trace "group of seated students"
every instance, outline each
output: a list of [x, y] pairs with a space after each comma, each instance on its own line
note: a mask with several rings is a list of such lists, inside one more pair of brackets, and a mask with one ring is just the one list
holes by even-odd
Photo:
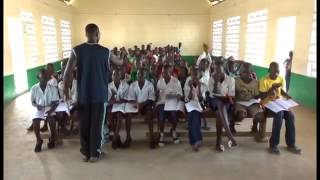
[[[108, 103], [106, 121], [110, 130], [109, 134], [112, 138], [112, 148], [126, 148], [130, 146], [132, 140], [131, 133], [131, 120], [134, 114], [141, 114], [148, 125], [149, 131], [149, 147], [152, 149], [158, 146], [162, 147], [166, 145], [164, 132], [166, 119], [171, 122], [170, 132], [173, 143], [178, 144], [180, 140], [176, 131], [179, 117], [183, 116], [187, 117], [189, 143], [194, 150], [198, 151], [202, 143], [201, 124], [203, 112], [212, 111], [216, 117], [216, 129], [217, 133], [216, 144], [216, 149], [222, 153], [225, 149], [222, 140], [223, 128], [228, 138], [227, 145], [230, 148], [238, 145], [234, 137], [235, 131], [235, 123], [241, 121], [248, 116], [253, 118], [252, 132], [257, 142], [268, 142], [265, 136], [266, 128], [266, 120], [269, 115], [273, 116], [272, 134], [269, 143], [269, 152], [276, 154], [281, 153], [278, 147], [280, 136], [280, 132], [283, 119], [285, 119], [286, 131], [285, 137], [288, 151], [298, 154], [302, 152], [295, 142], [295, 134], [294, 115], [292, 111], [282, 111], [275, 113], [265, 108], [265, 104], [280, 97], [291, 98], [283, 89], [285, 83], [283, 78], [279, 75], [279, 66], [276, 62], [272, 62], [269, 67], [269, 74], [258, 81], [251, 64], [244, 61], [221, 57], [210, 57], [207, 45], [203, 45], [203, 52], [196, 61], [194, 65], [188, 65], [180, 56], [182, 43], [179, 43], [178, 47], [171, 46], [151, 48], [151, 44], [133, 47], [127, 50], [123, 46], [119, 51], [117, 47], [113, 48], [112, 53], [125, 58], [122, 66], [115, 66], [110, 64], [109, 84], [106, 93], [108, 93]], [[48, 148], [54, 147], [55, 137], [55, 119], [60, 121], [57, 110], [64, 110], [65, 114], [77, 119], [75, 110], [69, 112], [70, 106], [76, 109], [76, 83], [72, 84], [70, 91], [74, 101], [70, 103], [63, 102], [60, 87], [54, 86], [50, 81], [55, 78], [50, 71], [43, 69], [38, 76], [40, 82], [31, 89], [32, 103], [37, 109], [37, 113], [42, 112], [41, 117], [33, 118], [33, 126], [37, 139], [35, 150], [37, 152], [41, 151], [42, 140], [40, 136], [40, 119], [48, 119], [51, 131]], [[125, 122], [126, 140], [122, 142], [119, 134], [123, 118]], [[248, 101], [253, 99], [262, 99], [247, 107], [238, 103], [240, 101]], [[158, 120], [158, 133], [154, 132], [153, 120], [156, 116]], [[176, 102], [176, 108], [167, 107], [168, 102]], [[61, 123], [62, 130], [66, 123]], [[75, 72], [74, 81], [76, 82], [76, 76]], [[60, 79], [59, 84], [64, 80]]]
[[[53, 63], [48, 63], [46, 68], [41, 68], [37, 75], [37, 79], [40, 81], [31, 88], [31, 102], [34, 107], [34, 110], [31, 114], [32, 123], [28, 129], [28, 131], [34, 131], [37, 141], [34, 152], [40, 152], [42, 149], [43, 140], [41, 139], [40, 132], [44, 132], [48, 130], [48, 122], [49, 124], [51, 136], [49, 137], [48, 148], [50, 149], [54, 148], [57, 141], [62, 140], [57, 137], [56, 129], [57, 125], [56, 122], [58, 122], [58, 127], [61, 128], [61, 131], [64, 136], [69, 136], [70, 132], [66, 127], [69, 119], [71, 118], [77, 121], [77, 94], [76, 73], [76, 69], [74, 72], [74, 77], [70, 91], [71, 96], [71, 100], [68, 102], [64, 102], [63, 97], [63, 74], [58, 75], [55, 71]], [[62, 62], [62, 71], [65, 69], [66, 61]], [[42, 128], [40, 128], [40, 124], [41, 120], [44, 120], [44, 124]]]

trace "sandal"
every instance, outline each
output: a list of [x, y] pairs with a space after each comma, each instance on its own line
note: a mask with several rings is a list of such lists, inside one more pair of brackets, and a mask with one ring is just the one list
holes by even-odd
[[51, 149], [55, 148], [55, 140], [54, 140], [51, 138], [49, 138], [49, 141], [47, 145], [48, 145], [48, 149]]
[[43, 141], [42, 139], [39, 143], [37, 141], [37, 143], [34, 150], [36, 152], [41, 152], [42, 151], [42, 147]]

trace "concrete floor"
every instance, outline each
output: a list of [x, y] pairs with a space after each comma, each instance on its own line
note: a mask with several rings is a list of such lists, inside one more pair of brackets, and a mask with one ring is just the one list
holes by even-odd
[[[4, 179], [22, 180], [69, 180], [73, 179], [82, 180], [154, 180], [158, 179], [165, 180], [210, 180], [214, 179], [225, 180], [235, 179], [244, 180], [309, 180], [316, 179], [316, 112], [303, 107], [295, 107], [296, 122], [297, 144], [304, 150], [302, 155], [291, 154], [285, 150], [284, 129], [282, 130], [281, 143], [280, 147], [282, 151], [280, 156], [272, 155], [267, 152], [268, 143], [261, 144], [255, 143], [251, 137], [236, 137], [239, 145], [236, 149], [228, 149], [223, 153], [216, 152], [213, 148], [215, 138], [204, 137], [204, 144], [199, 152], [193, 152], [189, 146], [187, 138], [182, 138], [182, 143], [178, 145], [169, 144], [165, 147], [152, 150], [148, 149], [145, 135], [146, 127], [141, 121], [134, 120], [132, 131], [133, 141], [131, 149], [121, 149], [113, 150], [109, 143], [103, 147], [107, 155], [102, 161], [93, 164], [82, 162], [79, 150], [79, 139], [72, 139], [64, 140], [62, 145], [53, 150], [47, 150], [46, 139], [43, 147], [43, 151], [37, 154], [33, 152], [35, 143], [34, 133], [27, 133], [26, 128], [30, 122], [28, 113], [31, 111], [30, 94], [26, 93], [4, 108]], [[246, 120], [236, 129], [243, 130], [248, 130], [251, 124], [250, 120]], [[209, 121], [213, 131], [215, 128], [210, 119]], [[269, 120], [268, 130], [271, 126], [271, 120]]]

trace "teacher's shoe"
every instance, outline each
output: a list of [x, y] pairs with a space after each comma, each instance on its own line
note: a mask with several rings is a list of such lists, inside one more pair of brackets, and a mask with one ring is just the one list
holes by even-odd
[[88, 161], [92, 163], [96, 162], [102, 159], [105, 155], [105, 154], [106, 153], [102, 152], [97, 156], [99, 157], [90, 157]]
[[302, 152], [302, 150], [298, 147], [294, 145], [294, 146], [289, 147], [291, 146], [287, 147], [287, 149], [288, 151], [295, 154], [301, 154]]
[[269, 153], [279, 155], [280, 153], [280, 151], [278, 147], [276, 146], [273, 146], [269, 147]]

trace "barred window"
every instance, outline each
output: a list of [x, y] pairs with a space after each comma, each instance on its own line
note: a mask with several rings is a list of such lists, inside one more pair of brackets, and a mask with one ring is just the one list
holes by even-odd
[[61, 28], [62, 48], [62, 57], [64, 58], [68, 58], [70, 57], [71, 49], [71, 36], [70, 23], [69, 21], [61, 20], [60, 23]]
[[317, 52], [316, 35], [316, 29], [317, 31], [316, 22], [316, 11], [313, 16], [313, 20], [312, 29], [310, 45], [309, 49], [309, 53], [307, 69], [307, 75], [312, 77], [316, 77], [317, 71], [317, 58], [316, 54]]
[[223, 22], [222, 20], [218, 20], [213, 22], [213, 30], [212, 53], [213, 56], [221, 56], [222, 44], [222, 34], [223, 26]]
[[39, 65], [38, 58], [38, 52], [36, 39], [35, 26], [34, 19], [32, 13], [24, 11], [23, 10], [20, 14], [21, 22], [22, 20], [24, 36], [26, 40], [25, 45], [26, 59], [30, 62], [32, 67]]
[[44, 41], [45, 55], [45, 62], [48, 63], [53, 62], [58, 60], [58, 50], [57, 45], [56, 32], [55, 21], [54, 17], [42, 16], [41, 18], [43, 34]]
[[264, 61], [265, 49], [266, 41], [267, 29], [268, 11], [269, 10], [265, 9], [263, 10], [262, 10], [250, 13], [249, 12], [248, 17], [247, 32], [246, 41], [245, 60], [253, 64], [258, 65], [262, 65]]
[[232, 56], [236, 59], [238, 59], [239, 43], [240, 22], [240, 16], [233, 16], [235, 17], [228, 18], [227, 20], [227, 24], [226, 43], [226, 47], [225, 56], [227, 57]]

